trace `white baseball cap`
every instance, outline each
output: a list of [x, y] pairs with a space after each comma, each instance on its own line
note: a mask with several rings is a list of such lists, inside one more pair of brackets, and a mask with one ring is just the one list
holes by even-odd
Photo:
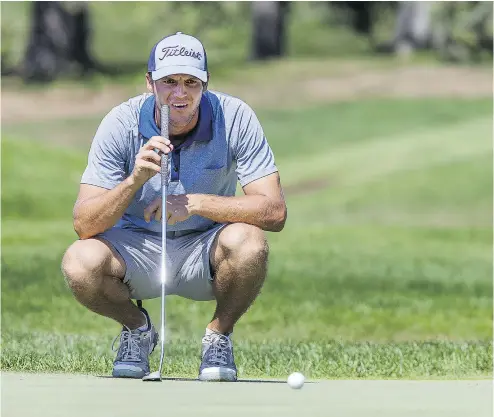
[[207, 58], [204, 47], [200, 41], [192, 36], [177, 32], [176, 34], [168, 36], [159, 41], [152, 49], [148, 62], [148, 72], [151, 72], [152, 80], [157, 80], [169, 75], [178, 74], [187, 74], [198, 78], [205, 83], [208, 79]]

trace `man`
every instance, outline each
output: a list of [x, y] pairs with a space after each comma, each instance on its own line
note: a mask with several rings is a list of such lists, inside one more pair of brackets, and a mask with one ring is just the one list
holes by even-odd
[[[161, 214], [161, 181], [159, 176], [161, 155], [171, 153], [169, 195], [167, 199], [167, 271], [166, 294], [173, 294], [195, 300], [216, 300], [216, 309], [202, 339], [202, 360], [198, 379], [235, 381], [237, 377], [231, 338], [234, 326], [258, 295], [266, 275], [268, 248], [264, 231], [282, 231], [287, 211], [273, 155], [254, 112], [241, 100], [221, 93], [206, 91], [209, 78], [205, 49], [199, 40], [179, 32], [158, 42], [151, 51], [145, 82], [150, 93], [135, 97], [111, 110], [101, 123], [93, 140], [74, 210], [74, 228], [80, 238], [68, 248], [62, 261], [62, 269], [67, 282], [77, 300], [92, 311], [121, 323], [120, 345], [114, 364], [113, 377], [141, 378], [149, 372], [149, 355], [157, 344], [158, 335], [146, 310], [131, 301], [160, 297]], [[170, 106], [169, 141], [160, 136], [160, 103]], [[235, 196], [237, 179], [246, 195]]]

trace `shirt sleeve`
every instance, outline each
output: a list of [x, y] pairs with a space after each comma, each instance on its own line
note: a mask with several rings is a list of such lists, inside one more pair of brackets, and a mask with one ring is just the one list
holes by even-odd
[[275, 162], [273, 153], [264, 134], [262, 127], [257, 117], [254, 112], [248, 105], [244, 104], [240, 120], [239, 134], [236, 153], [236, 160], [237, 164], [236, 171], [238, 179], [242, 187], [249, 183], [278, 171]]
[[88, 184], [97, 186], [108, 189], [112, 189], [125, 179], [127, 175], [126, 170], [128, 155], [128, 150], [125, 145], [127, 142], [128, 132], [118, 114], [118, 110], [114, 109], [103, 119], [96, 133], [91, 146], [88, 157], [88, 163], [81, 179], [81, 184]]

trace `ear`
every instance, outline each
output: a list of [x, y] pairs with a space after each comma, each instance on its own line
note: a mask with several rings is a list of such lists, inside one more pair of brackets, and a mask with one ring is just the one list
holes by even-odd
[[146, 73], [146, 83], [147, 89], [150, 93], [154, 93], [153, 84], [152, 77], [151, 79], [151, 75], [148, 71], [148, 73]]

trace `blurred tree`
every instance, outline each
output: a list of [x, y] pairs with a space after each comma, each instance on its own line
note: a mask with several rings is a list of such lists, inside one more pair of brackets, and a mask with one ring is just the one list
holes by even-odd
[[476, 1], [469, 1], [465, 2], [445, 2], [435, 5], [432, 16], [433, 21], [432, 30], [432, 45], [442, 60], [457, 62], [478, 61], [482, 59], [482, 54], [487, 54], [492, 60], [493, 50], [493, 9], [492, 2]]
[[85, 74], [98, 68], [88, 49], [89, 34], [91, 30], [87, 3], [81, 2], [66, 2], [62, 3], [57, 1], [49, 2], [41, 1], [32, 3], [32, 20], [30, 37], [23, 61], [21, 72], [24, 81], [37, 82], [43, 82], [52, 81], [63, 72], [71, 71], [74, 64], [79, 67], [80, 71]]
[[369, 1], [344, 1], [340, 2], [327, 2], [331, 6], [349, 10], [351, 17], [351, 26], [357, 33], [371, 36], [372, 34], [374, 18], [373, 13], [375, 6], [375, 2]]
[[474, 1], [451, 1], [439, 2], [417, 1], [402, 1], [397, 3], [394, 37], [390, 42], [380, 45], [375, 49], [379, 52], [395, 53], [402, 56], [408, 56], [418, 49], [432, 49], [441, 59], [449, 61], [477, 61], [481, 59], [482, 53], [486, 52], [492, 56], [493, 41], [492, 30], [492, 19], [493, 15], [492, 2]]
[[390, 13], [395, 14], [399, 2], [393, 1], [327, 1], [327, 5], [330, 13], [333, 17], [331, 24], [343, 25], [349, 27], [357, 34], [367, 38], [372, 49], [377, 50], [383, 48], [377, 43], [376, 36], [376, 27], [381, 26], [381, 15], [387, 15]]
[[187, 27], [188, 33], [200, 38], [208, 28], [224, 24], [228, 19], [228, 13], [226, 9], [228, 5], [224, 2], [216, 1], [199, 1], [194, 3], [193, 6], [189, 2], [177, 1], [173, 1], [168, 5], [170, 13], [174, 13], [176, 16], [180, 16], [180, 22]]
[[262, 60], [270, 58], [283, 56], [285, 52], [285, 22], [290, 6], [290, 2], [274, 1], [254, 1], [252, 4], [252, 12], [253, 34], [251, 57], [254, 60]]

